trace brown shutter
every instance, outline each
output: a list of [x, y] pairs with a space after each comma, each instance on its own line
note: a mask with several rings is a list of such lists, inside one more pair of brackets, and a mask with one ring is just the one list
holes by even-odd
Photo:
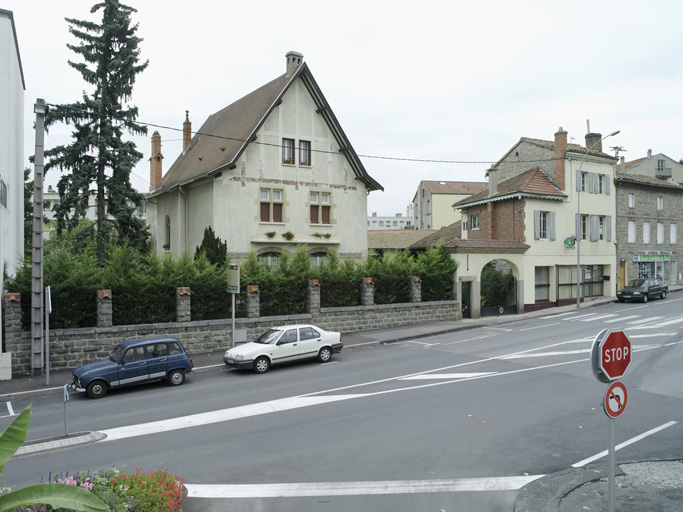
[[283, 209], [283, 205], [280, 203], [275, 203], [272, 205], [273, 213], [273, 222], [282, 222], [283, 214], [282, 215]]
[[330, 224], [330, 206], [322, 206], [322, 223], [325, 224]]
[[260, 214], [261, 222], [269, 222], [270, 220], [270, 203], [260, 203]]
[[318, 218], [318, 206], [316, 205], [311, 205], [310, 208], [310, 223], [313, 224], [317, 224], [319, 223]]

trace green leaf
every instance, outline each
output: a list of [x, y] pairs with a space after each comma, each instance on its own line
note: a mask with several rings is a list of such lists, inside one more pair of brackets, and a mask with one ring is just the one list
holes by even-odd
[[0, 436], [0, 475], [4, 470], [5, 463], [14, 455], [21, 445], [25, 442], [30, 418], [31, 404], [29, 404], [11, 423]]
[[49, 504], [53, 509], [64, 508], [74, 510], [92, 512], [109, 512], [110, 508], [95, 495], [85, 489], [66, 484], [50, 483], [31, 486], [0, 496], [0, 512], [8, 512], [18, 507], [36, 504]]

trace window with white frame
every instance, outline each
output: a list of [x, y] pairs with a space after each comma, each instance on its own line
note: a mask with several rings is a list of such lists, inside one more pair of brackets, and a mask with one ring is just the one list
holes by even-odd
[[663, 172], [665, 169], [665, 160], [658, 160], [657, 163], [657, 171], [659, 172]]
[[645, 244], [649, 244], [650, 242], [650, 223], [648, 222], [644, 222], [643, 225], [643, 243]]
[[598, 235], [598, 239], [603, 242], [606, 238], [606, 228], [605, 224], [606, 220], [605, 216], [598, 216], [598, 229], [599, 227]]
[[664, 224], [660, 222], [661, 223], [657, 223], [657, 244], [663, 244], [664, 242]]
[[599, 174], [598, 177], [597, 182], [597, 186], [598, 190], [595, 192], [599, 194], [604, 194], [605, 192], [605, 175]]
[[537, 239], [548, 239], [548, 212], [544, 211], [540, 211], [538, 218], [538, 224]]
[[479, 214], [474, 214], [476, 215], [471, 215], [471, 229], [474, 230], [478, 230], [479, 228]]
[[580, 186], [580, 191], [582, 192], [586, 192], [588, 188], [588, 181], [589, 177], [587, 172], [581, 172], [581, 176], [580, 177], [581, 181]]
[[468, 223], [466, 219], [464, 219], [462, 220], [461, 229], [461, 239], [466, 240], [467, 238]]
[[287, 164], [294, 164], [294, 140], [292, 139], [282, 138], [282, 163]]
[[305, 141], [301, 140], [299, 143], [299, 164], [303, 166], [311, 166], [311, 145], [310, 141]]
[[331, 211], [331, 194], [327, 192], [310, 192], [310, 224], [331, 224], [331, 219], [330, 213]]
[[628, 196], [628, 207], [631, 208], [635, 208], [635, 193], [629, 193]]
[[260, 188], [260, 222], [283, 222], [283, 189]]
[[677, 225], [676, 223], [672, 223], [671, 225], [670, 223], [670, 243], [672, 244], [676, 244], [677, 242]]
[[657, 199], [657, 210], [662, 211], [664, 208], [664, 200], [663, 196], [658, 196]]
[[630, 243], [635, 243], [636, 241], [636, 222], [634, 221], [628, 221], [628, 236], [627, 241]]

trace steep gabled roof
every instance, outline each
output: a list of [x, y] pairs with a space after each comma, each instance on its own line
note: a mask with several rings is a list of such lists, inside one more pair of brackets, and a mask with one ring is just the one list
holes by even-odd
[[472, 195], [485, 189], [488, 183], [484, 182], [475, 182], [453, 181], [436, 181], [424, 180], [420, 183], [432, 194]]
[[[521, 143], [525, 142], [548, 149], [554, 152], [555, 148], [555, 142], [546, 140], [524, 137], [523, 137], [491, 167], [496, 167], [512, 153]], [[578, 144], [568, 143], [566, 149], [567, 152], [572, 152], [582, 154], [586, 154], [586, 148]], [[617, 158], [606, 153], [593, 149], [588, 152], [589, 155], [605, 158], [608, 158], [612, 160], [617, 160]]]
[[368, 174], [333, 113], [311, 73], [306, 63], [302, 64], [210, 116], [194, 136], [189, 146], [177, 159], [163, 178], [161, 188], [151, 192], [151, 196], [157, 195], [177, 186], [210, 177], [227, 170], [234, 169], [239, 159], [249, 145], [257, 140], [257, 133], [274, 109], [280, 105], [284, 96], [296, 79], [300, 78], [316, 104], [318, 112], [322, 115], [356, 176], [370, 190], [383, 190], [383, 187]]
[[488, 189], [455, 203], [453, 206], [458, 208], [500, 200], [507, 199], [511, 197], [527, 197], [557, 200], [563, 200], [568, 197], [554, 182], [544, 171], [536, 167], [499, 183], [495, 194], [489, 195]]

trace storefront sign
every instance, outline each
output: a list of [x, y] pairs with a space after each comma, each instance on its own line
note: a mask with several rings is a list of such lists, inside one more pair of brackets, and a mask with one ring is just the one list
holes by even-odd
[[643, 262], [670, 261], [670, 254], [633, 254], [633, 262]]

